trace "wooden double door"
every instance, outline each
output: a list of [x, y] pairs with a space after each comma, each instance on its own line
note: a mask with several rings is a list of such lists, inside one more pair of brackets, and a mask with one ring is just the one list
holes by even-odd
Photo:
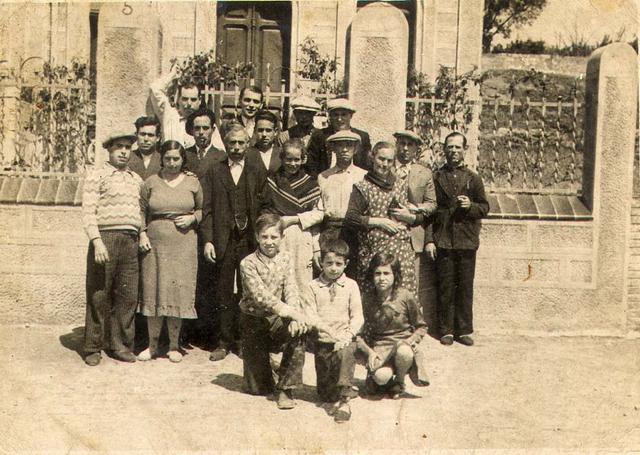
[[[256, 85], [264, 89], [268, 83], [273, 91], [279, 91], [288, 87], [290, 64], [291, 34], [291, 3], [287, 1], [258, 1], [254, 2], [234, 1], [217, 1], [217, 47], [219, 56], [229, 65], [234, 65], [238, 62], [252, 62], [254, 66], [253, 76]], [[285, 87], [280, 82], [285, 79]]]

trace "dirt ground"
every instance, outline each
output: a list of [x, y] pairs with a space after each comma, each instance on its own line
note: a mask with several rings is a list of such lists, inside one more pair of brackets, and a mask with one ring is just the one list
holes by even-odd
[[[0, 358], [2, 377], [0, 384], [0, 453], [119, 453], [156, 454], [291, 451], [297, 453], [449, 453], [452, 448], [465, 452], [610, 453], [640, 453], [640, 339], [541, 337], [491, 337], [478, 334], [476, 347], [445, 347], [429, 337], [423, 344], [431, 364], [431, 386], [419, 389], [409, 384], [406, 396], [400, 400], [356, 398], [351, 404], [353, 416], [349, 423], [336, 424], [316, 402], [313, 357], [308, 353], [297, 409], [280, 412], [272, 400], [241, 393], [242, 361], [232, 355], [220, 363], [211, 363], [206, 352], [194, 349], [177, 365], [164, 358], [145, 363], [125, 364], [106, 357], [98, 367], [86, 367], [79, 354], [83, 328], [54, 326], [4, 327], [0, 330]], [[356, 374], [358, 384], [363, 385], [364, 370], [359, 367]]]

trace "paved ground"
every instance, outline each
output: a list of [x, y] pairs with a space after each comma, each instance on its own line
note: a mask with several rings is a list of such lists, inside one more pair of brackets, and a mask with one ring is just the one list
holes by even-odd
[[[405, 399], [376, 401], [359, 398], [352, 403], [353, 420], [339, 426], [316, 404], [312, 355], [305, 366], [305, 383], [295, 410], [279, 411], [269, 399], [241, 394], [241, 361], [233, 355], [218, 364], [211, 363], [205, 351], [191, 350], [181, 364], [172, 364], [165, 358], [146, 363], [124, 364], [108, 358], [98, 367], [86, 367], [77, 353], [82, 335], [81, 327], [3, 327], [0, 333], [0, 372], [0, 453], [142, 453], [147, 454], [240, 451], [256, 453], [286, 449], [298, 452], [327, 453], [400, 452], [440, 453], [443, 449], [498, 450], [511, 453], [518, 449], [548, 453], [564, 451], [578, 454], [640, 451], [640, 340], [603, 338], [482, 338], [473, 349], [457, 345], [447, 348], [428, 338], [424, 345], [431, 360], [432, 386], [420, 390], [410, 385]], [[356, 371], [360, 383], [364, 377], [364, 369]]]

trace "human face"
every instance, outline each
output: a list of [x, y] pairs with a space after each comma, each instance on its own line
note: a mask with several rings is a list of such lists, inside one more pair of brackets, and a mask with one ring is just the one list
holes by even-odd
[[155, 125], [146, 125], [139, 128], [137, 132], [137, 141], [138, 149], [144, 154], [149, 154], [154, 150], [158, 140], [157, 130]]
[[169, 175], [176, 175], [180, 173], [183, 164], [183, 160], [179, 150], [175, 149], [166, 152], [163, 156], [162, 162], [164, 171]]
[[200, 105], [199, 92], [197, 87], [190, 87], [186, 88], [182, 88], [180, 92], [180, 98], [179, 96], [178, 106], [181, 116], [185, 118], [198, 109]]
[[313, 120], [316, 113], [313, 111], [296, 109], [294, 112], [294, 116], [296, 120], [296, 124], [306, 128], [307, 127], [311, 127], [313, 124]]
[[297, 174], [301, 167], [306, 161], [302, 156], [302, 152], [300, 149], [293, 147], [288, 147], [286, 150], [283, 161], [283, 167], [286, 175], [293, 175]]
[[242, 115], [247, 118], [253, 118], [258, 110], [260, 109], [262, 102], [262, 98], [260, 94], [249, 90], [245, 90], [243, 96], [241, 100], [241, 105]]
[[273, 258], [278, 252], [279, 246], [282, 240], [282, 236], [278, 227], [276, 226], [272, 226], [266, 228], [261, 231], [256, 235], [256, 239], [261, 253], [270, 258]]
[[254, 133], [256, 140], [256, 148], [263, 150], [268, 150], [272, 146], [276, 136], [276, 132], [274, 124], [268, 120], [259, 120], [256, 125]]
[[109, 155], [109, 163], [118, 169], [122, 169], [126, 168], [129, 160], [132, 146], [132, 144], [130, 140], [124, 138], [120, 138], [113, 141], [108, 149]]
[[453, 167], [458, 167], [464, 163], [464, 159], [466, 148], [464, 145], [464, 138], [459, 135], [455, 135], [448, 138], [445, 144], [445, 157], [449, 165]]
[[337, 108], [339, 109], [334, 109], [329, 112], [329, 119], [330, 123], [334, 130], [345, 130], [350, 129], [351, 120], [354, 112], [344, 109]]
[[375, 154], [373, 158], [373, 170], [379, 177], [386, 178], [389, 174], [394, 164], [395, 158], [395, 150], [391, 148], [383, 148], [378, 150]]
[[373, 277], [374, 287], [378, 293], [382, 293], [387, 292], [392, 289], [395, 279], [392, 269], [390, 265], [381, 265], [374, 270]]
[[358, 143], [355, 141], [349, 141], [342, 140], [338, 141], [334, 141], [329, 144], [332, 150], [336, 155], [336, 163], [340, 168], [345, 168], [351, 165], [353, 158], [357, 148]]
[[199, 116], [194, 119], [192, 132], [195, 141], [197, 145], [200, 149], [206, 149], [210, 145], [212, 136], [214, 129], [211, 123], [211, 119], [207, 116]]
[[244, 131], [230, 132], [225, 141], [225, 147], [228, 157], [233, 161], [237, 162], [242, 160], [245, 156], [246, 151], [248, 147], [249, 143], [248, 135]]
[[418, 153], [419, 146], [417, 142], [407, 137], [403, 136], [399, 136], [396, 141], [396, 153], [398, 161], [402, 164], [407, 164], [413, 161], [416, 157]]
[[327, 252], [329, 253], [325, 254], [321, 261], [321, 266], [323, 275], [329, 280], [333, 281], [339, 278], [343, 274], [346, 267], [349, 261], [343, 257], [332, 252]]

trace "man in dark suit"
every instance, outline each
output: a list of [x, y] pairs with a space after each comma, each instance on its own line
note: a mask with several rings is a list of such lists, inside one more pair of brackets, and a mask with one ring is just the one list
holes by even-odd
[[436, 197], [431, 169], [418, 162], [419, 150], [423, 140], [414, 131], [404, 130], [393, 133], [396, 140], [396, 177], [407, 182], [408, 199], [411, 204], [411, 208], [393, 209], [399, 212], [394, 216], [398, 217], [400, 213], [417, 215], [418, 219], [415, 226], [410, 228], [411, 240], [415, 255], [416, 274], [418, 278], [418, 294], [419, 300], [425, 311], [425, 317], [429, 319], [428, 326], [435, 321], [435, 315], [437, 300], [437, 284], [434, 261], [425, 245], [425, 219], [431, 215], [436, 209]]
[[277, 171], [281, 164], [281, 160], [280, 156], [281, 148], [276, 142], [279, 121], [276, 115], [267, 110], [261, 110], [255, 116], [255, 128], [253, 140], [255, 145], [248, 148], [246, 155], [247, 162], [250, 162], [257, 166], [262, 166], [265, 171], [273, 173]]
[[446, 137], [444, 143], [446, 162], [445, 166], [434, 173], [437, 207], [433, 224], [433, 238], [426, 241], [436, 243], [436, 263], [439, 287], [439, 307], [441, 343], [449, 346], [455, 340], [466, 346], [473, 346], [473, 315], [472, 311], [476, 253], [479, 246], [479, 236], [481, 228], [481, 218], [486, 217], [489, 207], [482, 180], [479, 175], [466, 167], [464, 157], [468, 147], [466, 138], [461, 132], [453, 132]]
[[314, 126], [314, 120], [315, 116], [320, 110], [320, 105], [312, 98], [305, 95], [297, 96], [291, 103], [291, 106], [296, 122], [294, 126], [280, 133], [278, 142], [283, 145], [287, 140], [296, 138], [301, 139], [305, 147], [308, 147], [311, 136], [316, 130]]
[[326, 141], [328, 137], [341, 130], [349, 130], [359, 135], [361, 140], [353, 160], [354, 165], [369, 171], [371, 162], [370, 158], [371, 146], [370, 138], [367, 132], [351, 127], [351, 120], [355, 110], [352, 104], [347, 99], [341, 98], [327, 101], [327, 108], [329, 115], [329, 126], [320, 130], [315, 131], [311, 136], [308, 148], [308, 158], [305, 167], [310, 174], [315, 176], [335, 165], [335, 156], [327, 146]]
[[158, 173], [161, 167], [161, 162], [160, 155], [157, 149], [157, 144], [160, 138], [160, 124], [157, 118], [153, 116], [144, 116], [138, 118], [135, 122], [137, 141], [136, 139], [137, 148], [132, 151], [129, 163], [129, 168], [141, 177], [143, 181], [150, 176]]
[[226, 153], [212, 145], [211, 141], [215, 128], [215, 114], [210, 110], [205, 108], [201, 108], [190, 114], [186, 121], [185, 127], [187, 134], [194, 137], [195, 144], [186, 149], [186, 160], [185, 169], [196, 174], [200, 180], [209, 166], [209, 160], [220, 161], [226, 158]]
[[230, 350], [237, 348], [239, 310], [237, 297], [234, 291], [239, 292], [241, 288], [239, 268], [240, 261], [254, 250], [256, 246], [253, 226], [258, 214], [258, 193], [266, 181], [266, 172], [263, 168], [250, 163], [245, 157], [249, 142], [249, 137], [242, 125], [231, 125], [224, 138], [227, 156], [225, 160], [212, 163], [201, 180], [203, 191], [203, 219], [200, 226], [200, 230], [204, 243], [204, 256], [206, 260], [216, 264], [216, 272], [215, 296], [217, 332], [219, 336], [219, 346], [211, 353], [210, 360], [215, 361], [224, 359]]

